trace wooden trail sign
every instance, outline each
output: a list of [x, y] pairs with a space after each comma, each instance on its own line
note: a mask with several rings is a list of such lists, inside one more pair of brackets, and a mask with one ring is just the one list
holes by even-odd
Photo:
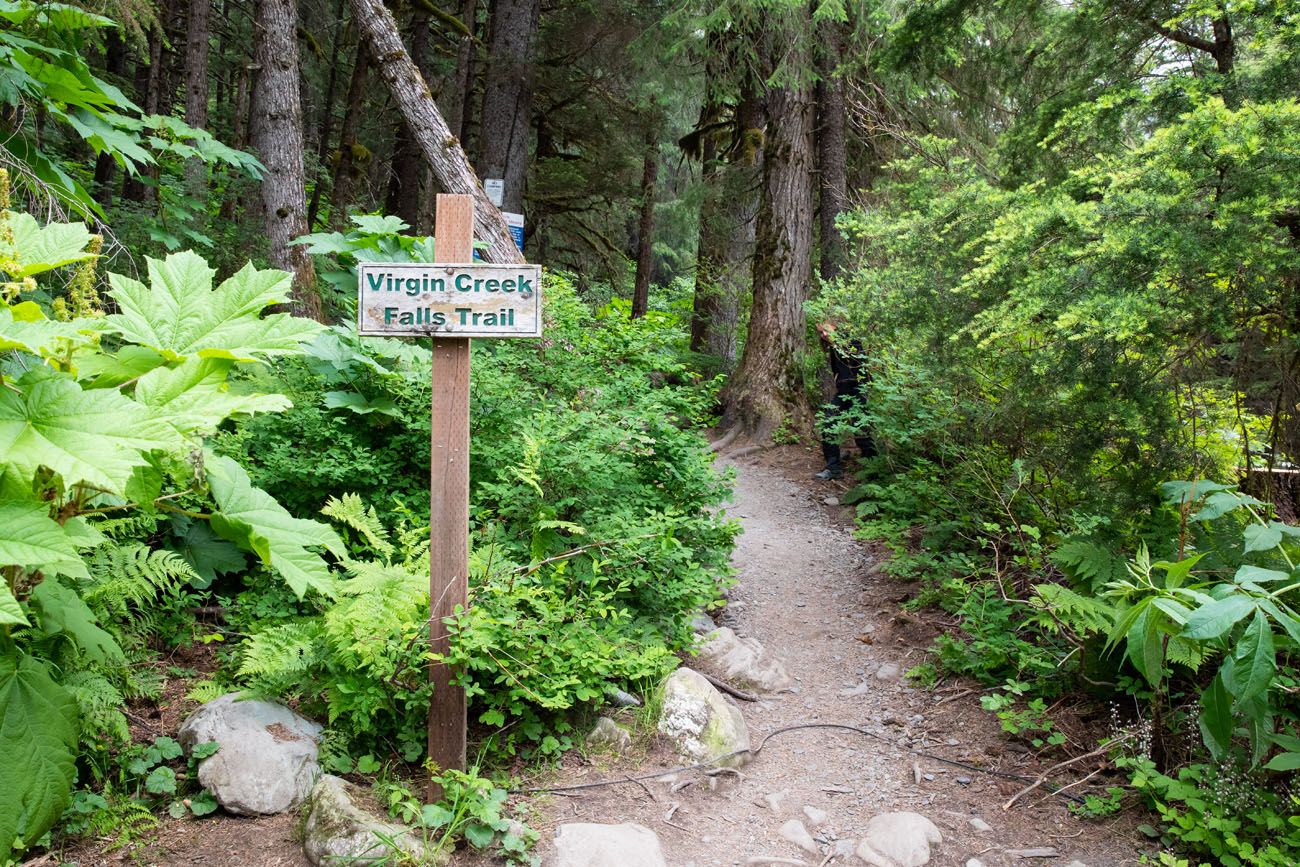
[[[450, 637], [443, 621], [467, 603], [468, 541], [470, 337], [536, 337], [541, 335], [540, 267], [527, 265], [485, 265], [473, 263], [474, 196], [438, 194], [435, 221], [435, 264], [360, 263], [358, 267], [358, 310], [360, 335], [432, 336], [430, 587], [430, 651], [445, 656], [450, 648]], [[466, 698], [446, 664], [431, 664], [429, 675], [434, 689], [428, 717], [428, 757], [437, 768], [463, 770], [466, 765]], [[430, 799], [437, 799], [442, 793], [431, 788]]]

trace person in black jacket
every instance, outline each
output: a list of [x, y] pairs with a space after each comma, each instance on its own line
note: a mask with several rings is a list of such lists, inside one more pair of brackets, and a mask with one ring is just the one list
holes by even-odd
[[[842, 347], [834, 340], [834, 323], [827, 321], [818, 324], [817, 328], [822, 344], [828, 355], [835, 382], [835, 396], [823, 410], [823, 432], [822, 449], [826, 467], [813, 478], [825, 481], [840, 478], [844, 474], [843, 458], [839, 442], [830, 440], [825, 430], [834, 426], [854, 402], [860, 399], [868, 379], [864, 369], [863, 347], [860, 341], [852, 341]], [[862, 457], [872, 457], [877, 454], [876, 445], [868, 433], [854, 438]]]

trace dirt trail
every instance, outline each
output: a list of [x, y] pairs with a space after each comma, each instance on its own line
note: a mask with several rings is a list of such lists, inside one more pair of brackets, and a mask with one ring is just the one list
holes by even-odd
[[[809, 722], [847, 723], [944, 758], [1035, 776], [1041, 769], [1028, 755], [1011, 751], [995, 720], [979, 709], [976, 695], [937, 694], [911, 688], [903, 678], [878, 680], [876, 670], [891, 662], [904, 671], [922, 661], [924, 653], [893, 626], [900, 588], [877, 570], [870, 550], [852, 538], [850, 510], [824, 501], [843, 491], [808, 478], [818, 467], [806, 450], [788, 448], [735, 461], [737, 485], [730, 513], [744, 525], [734, 560], [739, 575], [720, 623], [761, 641], [795, 679], [794, 690], [753, 703], [739, 702], [754, 743], [777, 728]], [[699, 774], [687, 773], [653, 782], [590, 790], [554, 799], [536, 823], [545, 835], [563, 822], [639, 822], [657, 832], [672, 867], [744, 864], [749, 857], [772, 856], [814, 864], [861, 864], [845, 854], [824, 862], [779, 837], [778, 828], [791, 817], [805, 821], [804, 805], [827, 812], [828, 820], [813, 834], [832, 847], [835, 840], [858, 837], [871, 817], [887, 811], [911, 810], [929, 817], [945, 835], [930, 864], [963, 865], [973, 856], [987, 865], [1067, 864], [1076, 859], [1089, 867], [1138, 863], [1130, 824], [1076, 820], [1062, 801], [1039, 790], [1007, 813], [1000, 808], [1023, 784], [946, 766], [851, 732], [804, 730], [773, 738], [739, 778], [724, 774], [713, 791]], [[555, 784], [587, 782], [682, 764], [676, 755], [656, 750], [640, 768], [569, 767]], [[1058, 857], [1028, 859], [1009, 850], [1055, 848]], [[766, 796], [784, 792], [779, 813], [765, 803]], [[979, 831], [970, 821], [981, 818], [992, 830]], [[672, 786], [693, 779], [694, 783], [674, 793]]]

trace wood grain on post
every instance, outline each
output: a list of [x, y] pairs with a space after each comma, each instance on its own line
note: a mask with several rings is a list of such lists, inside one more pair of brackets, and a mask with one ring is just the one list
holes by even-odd
[[[450, 638], [443, 619], [454, 615], [457, 607], [467, 605], [469, 459], [470, 338], [433, 338], [432, 345], [430, 584], [430, 647], [434, 654], [446, 655], [450, 648]], [[428, 720], [428, 757], [440, 769], [464, 770], [466, 763], [466, 699], [464, 689], [453, 682], [453, 675], [447, 664], [435, 663], [429, 668], [433, 691]], [[465, 264], [472, 261], [474, 214], [474, 198], [468, 195], [438, 194], [435, 221], [435, 262]], [[443, 795], [439, 787], [430, 784], [430, 802], [436, 802]]]

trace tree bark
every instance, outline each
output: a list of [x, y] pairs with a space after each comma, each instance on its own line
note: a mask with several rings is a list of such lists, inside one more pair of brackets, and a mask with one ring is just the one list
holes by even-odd
[[737, 427], [754, 440], [767, 441], [775, 429], [788, 419], [800, 428], [806, 425], [810, 416], [800, 374], [800, 354], [803, 349], [806, 325], [803, 307], [810, 289], [813, 217], [812, 160], [813, 103], [808, 85], [770, 89], [761, 199], [756, 230], [756, 247], [753, 263], [753, 299], [749, 329], [740, 364], [723, 391], [723, 428]]
[[[105, 210], [111, 206], [114, 193], [114, 181], [117, 165], [116, 160], [108, 153], [102, 153], [97, 156], [94, 175], [96, 200]], [[117, 85], [126, 72], [126, 47], [117, 29], [109, 28], [106, 34], [105, 49], [105, 71], [112, 82]]]
[[[134, 84], [137, 98], [145, 114], [156, 114], [159, 106], [163, 33], [159, 24], [149, 30], [147, 38], [147, 57], [136, 62], [134, 74]], [[127, 173], [124, 178], [122, 193], [123, 198], [130, 201], [143, 202], [148, 199], [148, 189], [138, 176]], [[160, 14], [160, 18], [165, 17], [165, 9]]]
[[316, 177], [307, 215], [307, 224], [309, 231], [315, 228], [326, 175], [327, 158], [334, 127], [334, 105], [337, 89], [339, 68], [341, 64], [345, 29], [344, 22], [344, 0], [337, 0], [334, 12], [335, 24], [332, 36], [331, 59], [326, 91], [318, 125]]
[[522, 214], [531, 129], [534, 74], [534, 50], [541, 0], [493, 0], [489, 44], [489, 64], [486, 72], [478, 164], [481, 177], [504, 178], [503, 210]]
[[358, 43], [344, 110], [344, 117], [340, 135], [330, 201], [330, 224], [336, 228], [343, 228], [347, 223], [347, 208], [351, 201], [357, 151], [357, 131], [360, 123], [366, 90], [366, 81], [370, 62], [369, 51], [363, 41]]
[[648, 297], [653, 268], [653, 245], [654, 215], [658, 166], [658, 124], [652, 124], [647, 128], [641, 187], [641, 209], [638, 234], [638, 248], [631, 313], [632, 318], [644, 317], [648, 309]]
[[307, 232], [306, 217], [303, 120], [299, 86], [299, 54], [297, 38], [297, 0], [260, 0], [256, 16], [257, 32], [255, 58], [260, 70], [253, 98], [253, 135], [254, 145], [266, 170], [261, 185], [266, 230], [270, 242], [269, 257], [272, 265], [294, 273], [292, 292], [294, 313], [322, 320], [321, 299], [316, 290], [313, 263], [304, 246], [288, 244], [291, 240]]
[[453, 134], [459, 138], [463, 147], [468, 145], [469, 119], [472, 115], [472, 98], [474, 91], [474, 69], [475, 51], [474, 36], [477, 25], [478, 0], [461, 0], [460, 17], [465, 29], [458, 42], [453, 86], [447, 92], [447, 117], [448, 125]]
[[515, 263], [523, 261], [501, 213], [486, 196], [458, 141], [450, 132], [419, 72], [405, 50], [393, 18], [380, 0], [350, 0], [356, 20], [374, 56], [379, 72], [399, 106], [438, 182], [447, 192], [473, 195], [475, 199], [475, 237], [488, 245], [479, 253], [485, 261], [491, 263]]
[[842, 56], [844, 31], [838, 22], [830, 21], [821, 29], [823, 52], [819, 59], [819, 80], [816, 88], [818, 120], [817, 151], [819, 174], [819, 193], [820, 247], [819, 270], [822, 280], [831, 281], [841, 272], [845, 259], [845, 248], [842, 236], [836, 226], [836, 217], [847, 208], [847, 165], [845, 81], [836, 71]]
[[[187, 18], [187, 50], [185, 62], [186, 89], [185, 102], [185, 122], [195, 129], [205, 129], [208, 123], [208, 81], [210, 25], [210, 0], [190, 0]], [[187, 186], [191, 196], [202, 199], [207, 171], [204, 161], [198, 158], [193, 158], [186, 162], [185, 170]]]

